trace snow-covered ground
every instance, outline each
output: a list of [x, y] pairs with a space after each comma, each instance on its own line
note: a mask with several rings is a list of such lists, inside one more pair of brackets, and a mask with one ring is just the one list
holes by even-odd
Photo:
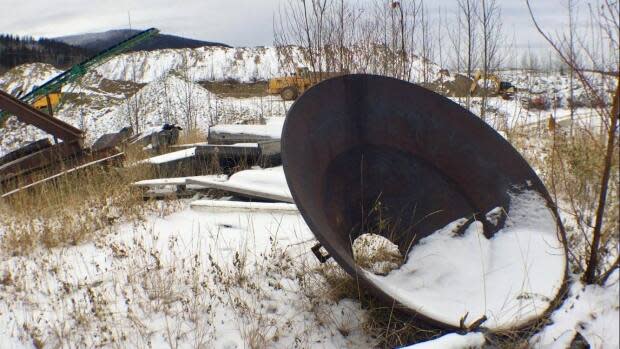
[[142, 222], [126, 222], [112, 226], [106, 234], [92, 243], [49, 250], [37, 250], [26, 256], [9, 257], [3, 252], [0, 273], [0, 348], [32, 348], [43, 342], [46, 347], [188, 347], [211, 348], [278, 347], [356, 348], [373, 346], [373, 341], [358, 328], [365, 314], [357, 302], [345, 299], [335, 304], [319, 297], [320, 285], [304, 284], [303, 274], [310, 273], [314, 259], [309, 252], [312, 235], [299, 214], [250, 212], [233, 208], [215, 215], [192, 210], [183, 201], [174, 213], [161, 216], [153, 213]]
[[[192, 199], [151, 206], [145, 219], [115, 223], [97, 233], [95, 240], [74, 246], [36, 249], [18, 257], [0, 247], [0, 348], [65, 347], [102, 347], [305, 348], [363, 348], [376, 346], [378, 342], [365, 327], [369, 314], [355, 298], [335, 300], [325, 297], [326, 283], [309, 248], [316, 242], [304, 221], [291, 207], [261, 211], [247, 205], [191, 205]], [[235, 98], [218, 96], [199, 85], [196, 81], [233, 79], [246, 82], [265, 79], [282, 74], [274, 48], [202, 48], [131, 53], [118, 56], [63, 90], [74, 95], [57, 112], [55, 116], [87, 131], [87, 142], [128, 125], [137, 114], [143, 129], [166, 122], [224, 131], [250, 131], [278, 136], [289, 104], [276, 97]], [[413, 307], [434, 303], [441, 316], [456, 324], [467, 310], [476, 308], [467, 318], [467, 324], [492, 310], [496, 327], [524, 319], [545, 309], [551, 300], [544, 298], [557, 289], [557, 280], [545, 278], [547, 274], [536, 274], [532, 285], [521, 284], [528, 273], [517, 266], [536, 269], [542, 262], [535, 253], [559, 247], [547, 240], [549, 231], [544, 229], [539, 236], [531, 235], [527, 252], [509, 274], [498, 272], [499, 289], [485, 289], [483, 282], [467, 283], [471, 279], [452, 270], [441, 270], [455, 282], [479, 298], [447, 299], [453, 293], [441, 293], [447, 282], [444, 275], [429, 273], [420, 279], [427, 291], [406, 287], [407, 292], [395, 291], [393, 286], [403, 287], [398, 273], [378, 277], [390, 293], [410, 299]], [[595, 348], [618, 348], [619, 284], [617, 271], [604, 286], [583, 286], [573, 274], [567, 299], [551, 316], [551, 322], [529, 340], [533, 348], [565, 348], [578, 332]], [[515, 72], [502, 76], [522, 90], [513, 101], [491, 98], [487, 122], [502, 132], [515, 126], [546, 125], [550, 114], [559, 123], [571, 116], [566, 104], [568, 80], [560, 75], [548, 76]], [[409, 262], [399, 272], [406, 271], [410, 263], [445, 263], [443, 256], [433, 254], [439, 244], [452, 246], [455, 252], [464, 243], [472, 249], [449, 255], [452, 266], [476, 265], [468, 269], [476, 280], [495, 277], [478, 267], [504, 265], [509, 256], [496, 256], [477, 252], [490, 247], [481, 244], [475, 225], [460, 238], [436, 234], [412, 250]], [[49, 65], [34, 64], [19, 67], [0, 77], [0, 87], [12, 93], [26, 92], [60, 72]], [[47, 135], [10, 119], [6, 128], [0, 131], [0, 155]], [[413, 346], [417, 348], [455, 348], [484, 346], [485, 338], [480, 332], [463, 335], [451, 334]], [[520, 98], [551, 90], [565, 102], [545, 111], [526, 110]], [[281, 171], [263, 171], [256, 185], [270, 187], [283, 181]], [[593, 129], [598, 125], [592, 108], [579, 108], [575, 117]], [[556, 259], [543, 267], [555, 276], [564, 265]], [[527, 224], [545, 228], [546, 220], [536, 220]], [[477, 112], [480, 98], [473, 98], [472, 111]], [[257, 179], [246, 173], [236, 177], [246, 180]], [[522, 292], [531, 296], [522, 308]], [[510, 245], [510, 241], [484, 241], [490, 244], [504, 243]], [[0, 241], [7, 229], [0, 225]], [[507, 276], [515, 278], [502, 283]]]
[[620, 348], [619, 335], [620, 324], [619, 283], [619, 270], [616, 270], [603, 286], [591, 285], [584, 285], [579, 281], [578, 276], [574, 274], [574, 279], [567, 298], [559, 309], [555, 311], [551, 317], [552, 323], [544, 328], [530, 340], [533, 347], [546, 348], [567, 348], [577, 332], [589, 343], [591, 348]]
[[203, 47], [194, 49], [171, 49], [133, 52], [117, 56], [96, 69], [102, 75], [114, 80], [136, 81], [146, 83], [159, 79], [172, 71], [182, 71], [194, 81], [206, 80], [215, 81], [230, 79], [246, 82], [269, 79], [281, 73], [281, 69], [276, 49], [272, 47], [238, 48], [210, 47]]
[[[144, 219], [118, 222], [97, 233], [94, 241], [50, 249], [38, 248], [25, 255], [13, 256], [10, 251], [0, 250], [0, 324], [0, 348], [65, 347], [117, 347], [292, 348], [374, 348], [378, 342], [364, 327], [369, 314], [356, 299], [335, 300], [325, 296], [329, 287], [310, 248], [316, 241], [300, 214], [292, 207], [272, 204], [265, 210], [224, 199], [204, 205], [194, 199], [150, 205]], [[448, 230], [432, 235], [413, 249], [409, 261], [377, 284], [397, 298], [408, 297], [426, 313], [449, 322], [462, 316], [458, 302], [489, 308], [472, 313], [467, 324], [482, 314], [492, 314], [490, 321], [498, 327], [523, 320], [548, 306], [549, 287], [556, 288], [558, 283], [548, 277], [563, 274], [563, 256], [558, 252], [551, 260], [545, 249], [555, 249], [553, 225], [542, 211], [523, 221], [524, 210], [532, 214], [534, 198], [523, 199], [523, 208], [509, 212], [507, 230], [491, 240], [476, 237], [475, 224], [461, 237], [451, 237]], [[616, 348], [618, 341], [618, 275], [616, 271], [603, 286], [585, 286], [575, 279], [564, 304], [551, 315], [552, 322], [530, 339], [533, 348], [565, 348], [578, 332], [595, 348]], [[460, 348], [485, 346], [484, 333], [472, 333], [464, 336], [452, 334], [418, 344], [412, 348]], [[237, 173], [245, 184], [287, 190], [280, 168], [263, 171], [255, 169]], [[493, 251], [515, 251], [519, 256], [506, 254], [490, 256], [478, 251], [482, 244], [508, 244]], [[522, 231], [542, 232], [543, 241], [526, 241]], [[427, 274], [410, 273], [412, 263]], [[502, 299], [522, 304], [495, 304]], [[396, 293], [392, 286], [410, 285]], [[438, 247], [449, 255], [438, 254], [436, 242], [445, 246]], [[519, 238], [518, 243], [500, 240]], [[5, 233], [5, 227], [0, 227], [0, 239]], [[488, 289], [482, 290], [487, 277]], [[528, 280], [516, 276], [525, 273]], [[465, 293], [452, 292], [456, 287]]]
[[20, 96], [29, 93], [35, 86], [39, 86], [50, 79], [64, 72], [49, 64], [41, 63], [29, 63], [14, 68], [0, 76], [0, 89], [15, 96]]

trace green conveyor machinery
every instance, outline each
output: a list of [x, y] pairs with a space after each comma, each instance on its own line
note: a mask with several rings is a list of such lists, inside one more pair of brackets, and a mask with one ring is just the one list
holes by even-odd
[[[75, 81], [85, 74], [89, 70], [104, 63], [116, 55], [121, 53], [129, 49], [139, 43], [158, 34], [159, 30], [155, 28], [150, 28], [134, 35], [98, 53], [92, 57], [80, 63], [73, 66], [69, 69], [32, 90], [31, 92], [21, 97], [20, 100], [26, 103], [31, 104], [39, 97], [55, 92], [60, 91], [63, 85], [70, 83]], [[3, 111], [0, 115], [0, 125], [3, 125], [4, 120], [9, 115]]]

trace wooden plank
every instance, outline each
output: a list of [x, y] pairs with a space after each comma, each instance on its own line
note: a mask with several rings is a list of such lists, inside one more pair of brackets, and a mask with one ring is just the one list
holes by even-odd
[[210, 131], [208, 137], [208, 143], [213, 144], [223, 144], [246, 143], [256, 143], [261, 141], [265, 141], [274, 140], [271, 137], [263, 135], [258, 135], [247, 133], [232, 133], [226, 132]]
[[260, 155], [260, 149], [257, 143], [241, 143], [243, 144], [223, 145], [214, 145], [196, 146], [196, 154], [204, 157], [217, 155], [218, 157], [235, 158], [248, 158], [257, 159]]
[[6, 182], [18, 177], [26, 175], [34, 171], [42, 169], [69, 158], [83, 155], [83, 150], [78, 142], [63, 142], [43, 149], [37, 152], [32, 153], [4, 164], [0, 166], [0, 182]]
[[0, 166], [8, 163], [23, 157], [50, 147], [53, 146], [48, 138], [44, 138], [28, 144], [27, 145], [10, 152], [6, 154], [0, 158]]

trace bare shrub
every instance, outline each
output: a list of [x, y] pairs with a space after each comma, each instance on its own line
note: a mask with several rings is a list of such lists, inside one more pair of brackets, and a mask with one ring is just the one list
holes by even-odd
[[[593, 180], [598, 180], [592, 202], [597, 202], [594, 210], [575, 212], [577, 216], [590, 217], [580, 221], [593, 223], [584, 227], [587, 231], [584, 237], [587, 245], [586, 251], [572, 251], [576, 254], [588, 255], [582, 280], [587, 283], [605, 282], [604, 275], [610, 275], [609, 271], [618, 267], [619, 256], [617, 250], [615, 261], [610, 263], [604, 259], [605, 252], [604, 241], [606, 226], [606, 213], [616, 211], [612, 206], [617, 205], [617, 189], [615, 199], [614, 194], [612, 178], [617, 178], [618, 169], [615, 165], [617, 158], [617, 141], [620, 95], [620, 80], [616, 74], [620, 69], [620, 62], [616, 59], [612, 62], [608, 62], [609, 55], [616, 57], [620, 47], [620, 8], [617, 1], [605, 0], [598, 3], [596, 15], [592, 15], [594, 23], [602, 29], [590, 39], [602, 41], [604, 49], [598, 51], [583, 45], [575, 49], [573, 42], [578, 34], [570, 27], [568, 36], [562, 35], [554, 39], [542, 29], [535, 17], [528, 0], [526, 2], [534, 25], [553, 50], [575, 75], [590, 102], [600, 119], [603, 129], [599, 135], [591, 135], [601, 145], [599, 154], [605, 154], [596, 167], [596, 175]], [[611, 70], [615, 70], [615, 78], [611, 80], [612, 102], [610, 106], [604, 101], [608, 99], [609, 91], [596, 88], [594, 80], [598, 76], [609, 76]], [[566, 160], [572, 158], [560, 151], [552, 153], [563, 165], [562, 170], [569, 171], [571, 163]], [[575, 189], [569, 186], [564, 192], [573, 207], [577, 207], [571, 197]], [[612, 234], [618, 239], [617, 224]], [[559, 177], [553, 184], [563, 185]], [[574, 10], [571, 5], [569, 18]], [[580, 177], [576, 172], [569, 175]], [[577, 41], [585, 42], [582, 36]], [[596, 72], [595, 76], [588, 72]]]

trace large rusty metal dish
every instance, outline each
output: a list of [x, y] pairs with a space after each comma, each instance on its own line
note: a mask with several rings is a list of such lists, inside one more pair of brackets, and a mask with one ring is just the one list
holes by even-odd
[[[389, 222], [391, 229], [378, 232], [395, 243], [403, 255], [420, 240], [457, 219], [465, 217], [482, 222], [485, 236], [490, 239], [504, 224], [503, 220], [489, 222], [484, 214], [498, 207], [510, 208], [510, 190], [524, 186], [538, 192], [554, 215], [553, 220], [557, 225], [561, 243], [565, 245], [565, 234], [550, 197], [542, 182], [523, 158], [503, 137], [473, 114], [450, 100], [421, 87], [401, 80], [371, 75], [346, 75], [321, 82], [304, 93], [289, 110], [282, 133], [282, 153], [285, 175], [293, 197], [303, 217], [319, 241], [334, 259], [365, 288], [392, 305], [400, 303], [367, 278], [355, 262], [351, 246], [354, 239], [382, 222]], [[423, 322], [445, 328], [459, 328], [420, 313], [401, 304], [400, 308], [416, 316]]]

